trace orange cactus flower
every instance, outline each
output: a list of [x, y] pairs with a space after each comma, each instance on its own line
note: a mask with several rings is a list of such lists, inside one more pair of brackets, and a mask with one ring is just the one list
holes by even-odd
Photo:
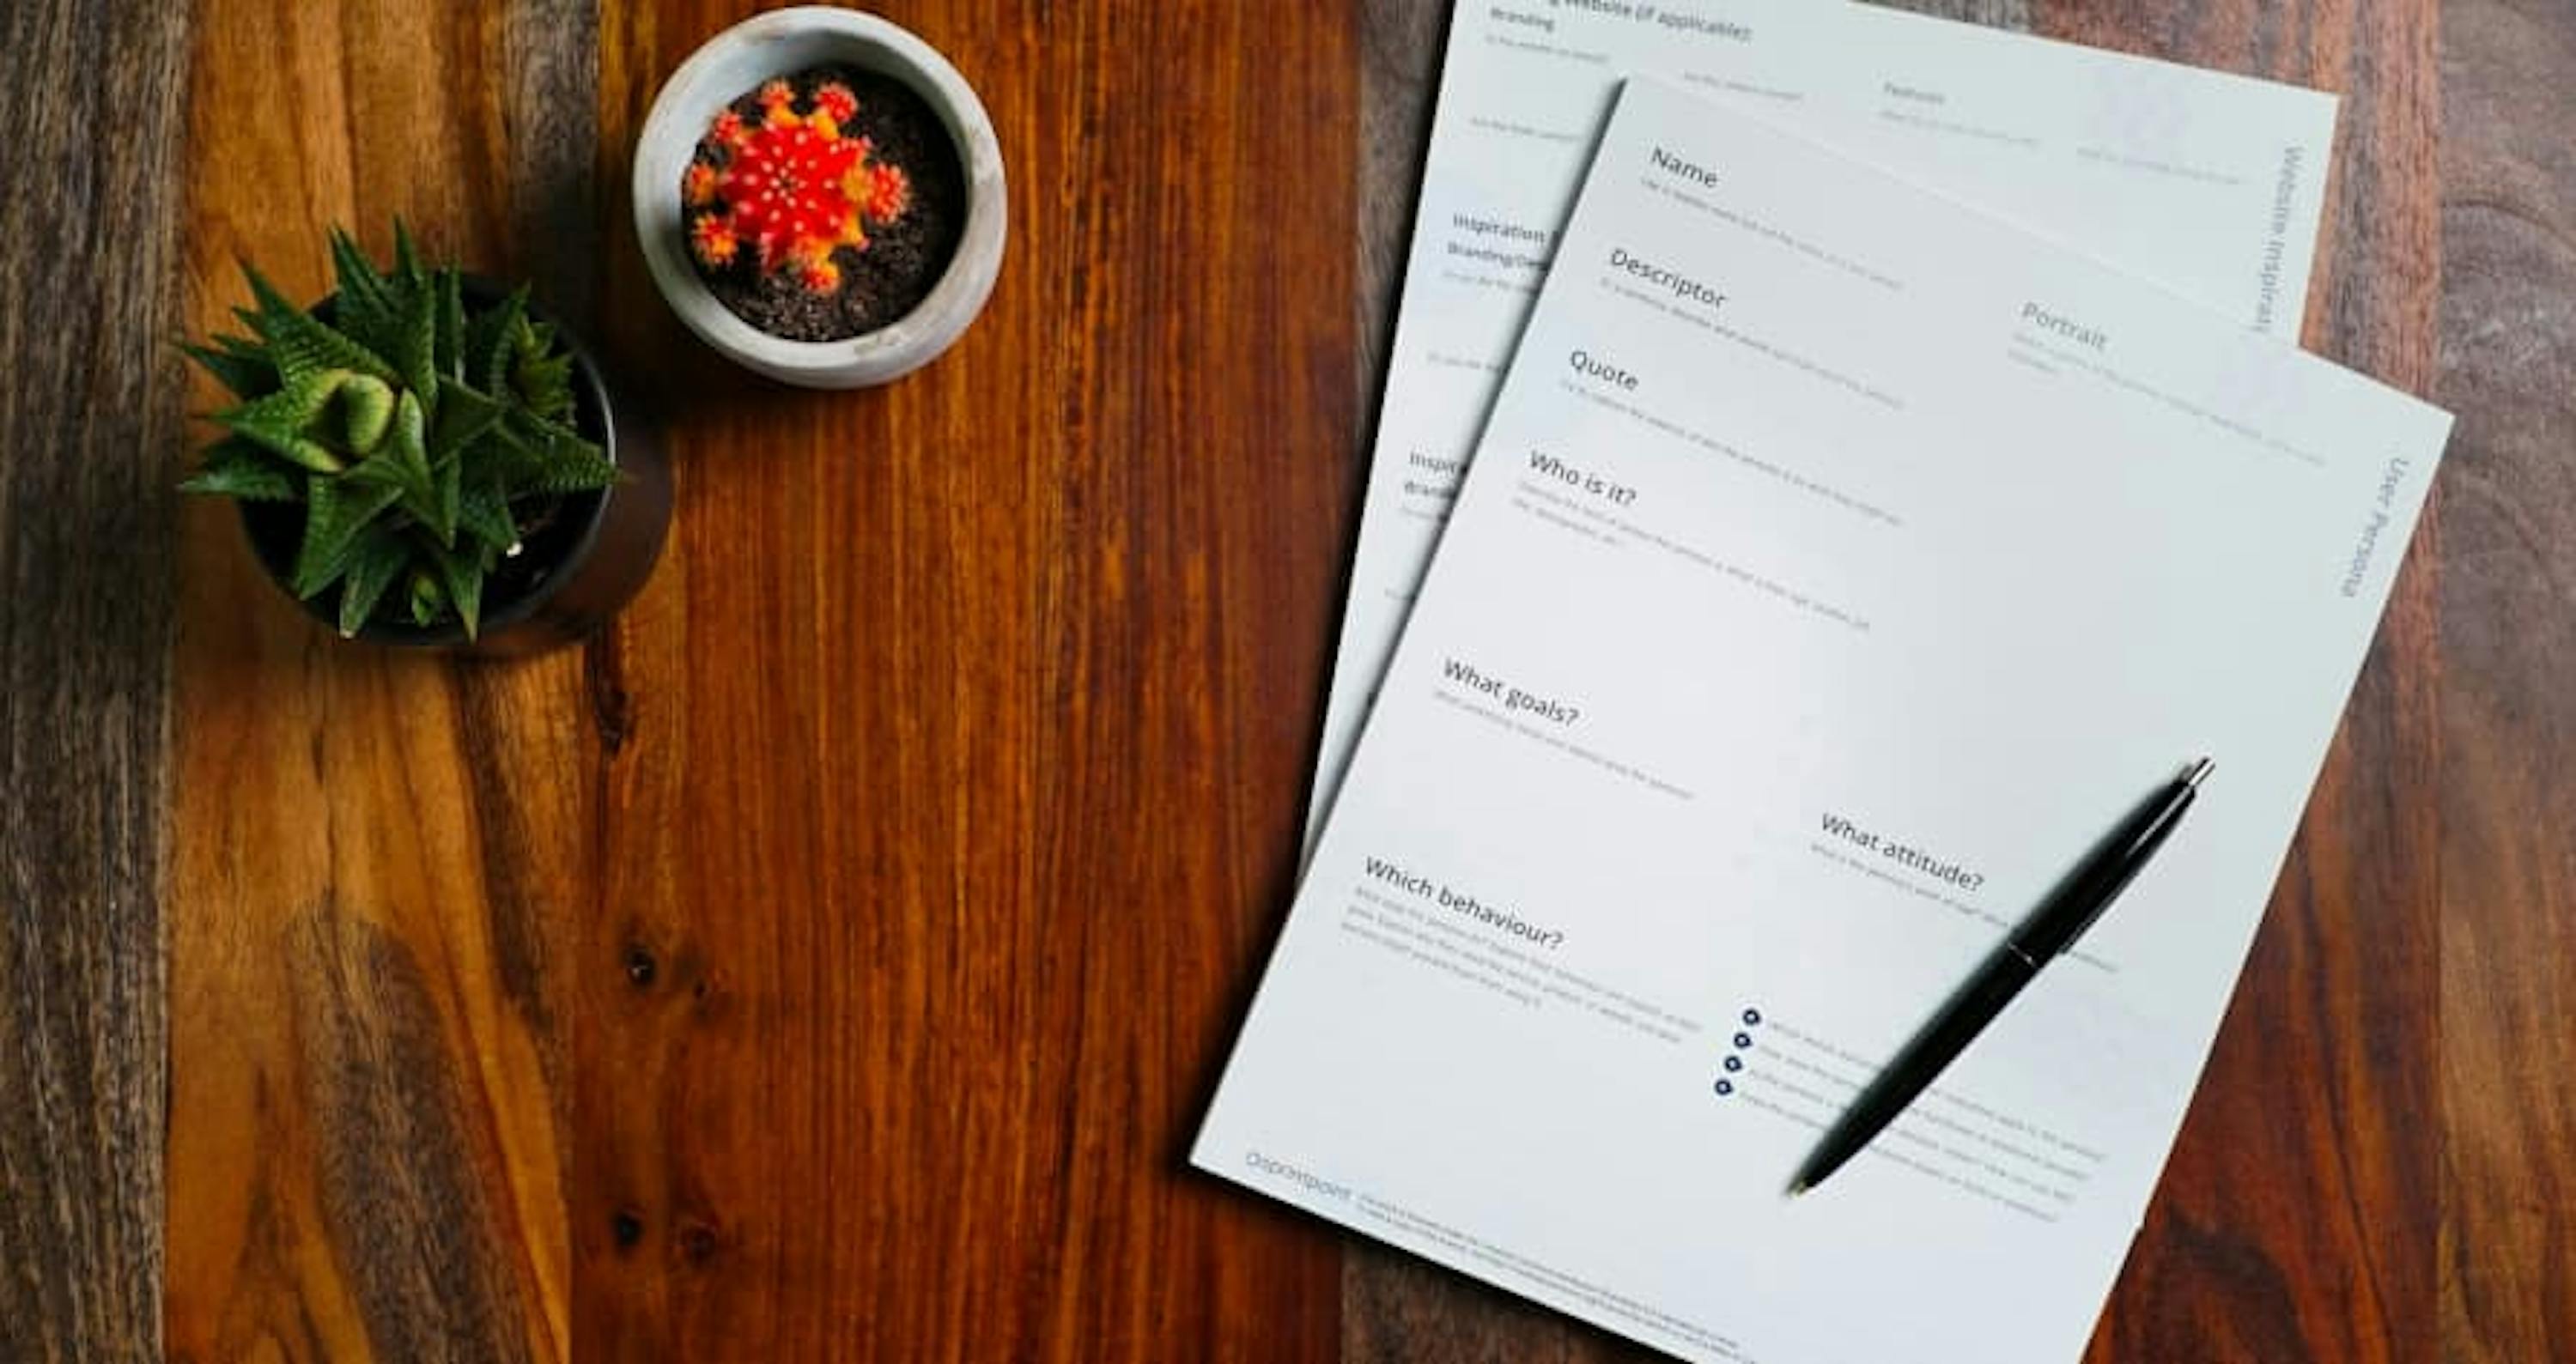
[[692, 249], [702, 262], [712, 268], [721, 268], [734, 260], [738, 244], [728, 225], [717, 215], [710, 214], [695, 219], [691, 225], [690, 238]]
[[832, 259], [833, 243], [809, 240], [798, 244], [793, 253], [800, 284], [812, 293], [827, 294], [837, 290], [842, 279], [839, 269]]
[[771, 80], [759, 90], [758, 99], [763, 109], [763, 122], [772, 128], [796, 127], [800, 122], [794, 111], [792, 90], [784, 80]]
[[[910, 207], [910, 186], [908, 176], [897, 166], [884, 162], [864, 163], [864, 190], [854, 197], [860, 198], [864, 216], [882, 222], [890, 222], [900, 218]], [[852, 184], [857, 187], [861, 178], [859, 172], [853, 171]]]

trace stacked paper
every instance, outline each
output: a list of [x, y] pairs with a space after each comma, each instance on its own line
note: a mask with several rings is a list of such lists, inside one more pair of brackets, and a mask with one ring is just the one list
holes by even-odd
[[[1319, 784], [1329, 817], [1193, 1158], [1208, 1169], [1686, 1358], [1770, 1363], [2076, 1359], [2145, 1208], [2441, 454], [2447, 416], [2293, 348], [2332, 120], [2326, 97], [1878, 10], [1733, 3], [1473, 6], [1456, 15]], [[1794, 1201], [1784, 1188], [1826, 1123], [2091, 841], [2187, 758], [2208, 753], [2221, 773], [2146, 877], [1845, 1174]]]

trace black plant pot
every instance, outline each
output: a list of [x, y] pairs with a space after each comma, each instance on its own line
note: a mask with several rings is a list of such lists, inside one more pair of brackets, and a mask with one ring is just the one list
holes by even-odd
[[[478, 637], [468, 641], [460, 624], [452, 620], [428, 627], [370, 619], [355, 638], [370, 643], [491, 657], [528, 655], [578, 642], [599, 629], [643, 587], [659, 557], [671, 515], [669, 474], [655, 434], [630, 401], [621, 400], [580, 338], [531, 303], [530, 319], [554, 323], [560, 342], [572, 356], [576, 427], [621, 468], [621, 480], [609, 489], [565, 496], [551, 516], [527, 534], [520, 553], [500, 563], [487, 581]], [[244, 501], [239, 506], [250, 545], [267, 574], [292, 598], [292, 571], [304, 524], [300, 505]], [[461, 288], [469, 308], [499, 307], [510, 291], [468, 275]], [[340, 590], [336, 586], [299, 605], [336, 631]], [[332, 301], [324, 299], [313, 311], [328, 320]]]

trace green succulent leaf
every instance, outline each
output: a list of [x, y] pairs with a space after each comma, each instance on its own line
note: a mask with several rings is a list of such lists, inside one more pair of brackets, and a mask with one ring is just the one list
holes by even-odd
[[345, 299], [353, 299], [363, 305], [383, 307], [390, 303], [386, 280], [366, 257], [353, 236], [343, 228], [335, 227], [329, 232], [328, 239], [334, 270], [336, 292]]
[[[409, 615], [414, 625], [426, 627], [434, 623], [448, 604], [446, 592], [427, 567], [416, 567], [410, 574], [407, 595]], [[473, 632], [469, 629], [469, 639]]]
[[517, 496], [559, 495], [608, 487], [617, 482], [617, 467], [595, 445], [562, 428], [545, 424], [525, 435], [518, 429], [530, 423], [514, 420], [504, 424], [497, 437], [492, 467]]
[[390, 384], [402, 381], [394, 369], [384, 358], [285, 299], [255, 268], [243, 266], [260, 304], [259, 310], [240, 314], [265, 343], [274, 366], [289, 385], [302, 377], [333, 369], [356, 371]]
[[559, 495], [606, 489], [616, 484], [619, 477], [618, 465], [597, 453], [595, 447], [587, 452], [559, 452], [547, 469], [535, 482], [533, 491]]
[[395, 503], [401, 491], [393, 486], [347, 479], [316, 478], [309, 481], [308, 496], [309, 513], [291, 584], [299, 598], [308, 600], [328, 588], [346, 572], [360, 532]]
[[330, 239], [335, 278], [334, 325], [350, 338], [379, 356], [393, 351], [399, 334], [399, 310], [393, 290], [360, 251], [355, 241], [344, 230], [334, 229]]
[[462, 275], [455, 267], [443, 267], [437, 274], [437, 304], [434, 355], [434, 366], [439, 378], [446, 380], [463, 379], [467, 375], [462, 366], [466, 323], [462, 299]]
[[596, 453], [597, 448], [570, 425], [521, 409], [511, 409], [506, 413], [505, 426], [541, 459], [551, 458], [558, 450]]
[[236, 398], [256, 399], [276, 390], [280, 383], [275, 367], [254, 347], [238, 338], [218, 336], [213, 345], [182, 343], [182, 352], [209, 373]]
[[460, 550], [432, 550], [431, 557], [437, 566], [443, 591], [454, 609], [468, 639], [474, 639], [478, 634], [481, 598], [489, 561], [486, 551], [470, 546]]
[[210, 448], [196, 472], [179, 486], [184, 493], [229, 496], [243, 501], [288, 502], [299, 500], [304, 496], [304, 475], [264, 448], [246, 440], [228, 439]]
[[403, 382], [393, 369], [381, 356], [340, 332], [308, 316], [296, 322], [267, 324], [262, 337], [268, 342], [267, 351], [285, 384], [301, 378], [337, 370], [362, 374], [389, 385]]
[[426, 419], [420, 399], [406, 390], [396, 400], [388, 447], [400, 460], [419, 486], [426, 487], [431, 473], [426, 443]]
[[382, 382], [364, 375], [350, 374], [341, 382], [338, 394], [346, 415], [346, 431], [349, 448], [359, 454], [371, 453], [384, 440], [395, 411], [396, 399], [394, 391]]
[[459, 512], [459, 529], [495, 552], [506, 554], [519, 547], [520, 534], [506, 494], [494, 483], [466, 489], [461, 496]]
[[532, 420], [523, 412], [513, 411], [468, 453], [475, 458], [477, 472], [512, 489], [527, 489], [548, 467], [554, 440], [545, 434], [528, 430]]
[[503, 394], [515, 345], [525, 323], [528, 291], [525, 286], [513, 292], [501, 305], [470, 320], [464, 337], [463, 378], [486, 394]]
[[384, 448], [350, 468], [340, 477], [357, 486], [390, 488], [395, 493], [396, 502], [417, 515], [435, 499], [433, 483], [389, 442]]
[[535, 340], [535, 328], [524, 329], [514, 351], [509, 381], [528, 410], [539, 417], [558, 422], [568, 419], [574, 406], [570, 378], [572, 359], [568, 354], [547, 355], [544, 343]]
[[435, 404], [438, 390], [438, 370], [436, 362], [436, 328], [437, 298], [434, 290], [422, 288], [405, 297], [397, 346], [391, 358], [402, 376], [401, 382], [423, 407], [425, 416]]
[[457, 456], [471, 443], [479, 439], [501, 420], [507, 410], [502, 403], [454, 380], [442, 379], [436, 421], [428, 438], [427, 449], [433, 459]]
[[338, 630], [343, 637], [353, 637], [360, 631], [389, 587], [411, 561], [414, 552], [402, 534], [382, 525], [364, 531], [349, 554], [338, 610]]
[[345, 467], [346, 461], [312, 434], [315, 421], [347, 376], [346, 371], [321, 371], [292, 378], [278, 391], [213, 415], [210, 420], [299, 465], [323, 473], [334, 473]]
[[214, 346], [237, 358], [267, 366], [273, 376], [272, 387], [282, 383], [282, 376], [276, 376], [276, 367], [268, 355], [266, 342], [230, 334], [218, 334], [213, 337]]
[[395, 460], [395, 471], [387, 477], [399, 480], [402, 507], [442, 545], [454, 544], [457, 509], [454, 461], [433, 461], [427, 452], [421, 408], [414, 396], [407, 392], [399, 396], [386, 451]]
[[428, 276], [421, 263], [406, 224], [398, 217], [394, 224], [395, 241], [393, 278], [409, 289], [425, 292], [429, 281]]
[[438, 538], [442, 547], [452, 549], [456, 546], [462, 503], [462, 459], [455, 456], [433, 462], [432, 470], [434, 493], [430, 505], [430, 515], [423, 519]]

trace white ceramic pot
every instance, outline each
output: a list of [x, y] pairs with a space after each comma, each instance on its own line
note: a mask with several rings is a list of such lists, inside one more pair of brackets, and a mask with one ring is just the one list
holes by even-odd
[[[885, 383], [929, 363], [954, 343], [981, 310], [996, 280], [1005, 245], [1007, 208], [1004, 170], [993, 126], [980, 100], [948, 60], [911, 32], [875, 16], [824, 5], [775, 10], [735, 25], [708, 41], [670, 76], [651, 109], [636, 149], [632, 186], [635, 222], [654, 282], [676, 314], [700, 339], [740, 364], [783, 382], [817, 388], [851, 388]], [[727, 309], [706, 287], [688, 253], [680, 187], [684, 171], [707, 127], [724, 107], [770, 79], [833, 63], [850, 65], [901, 79], [940, 115], [960, 157], [966, 185], [966, 219], [955, 255], [928, 296], [911, 313], [873, 332], [836, 342], [785, 340], [761, 331]]]

